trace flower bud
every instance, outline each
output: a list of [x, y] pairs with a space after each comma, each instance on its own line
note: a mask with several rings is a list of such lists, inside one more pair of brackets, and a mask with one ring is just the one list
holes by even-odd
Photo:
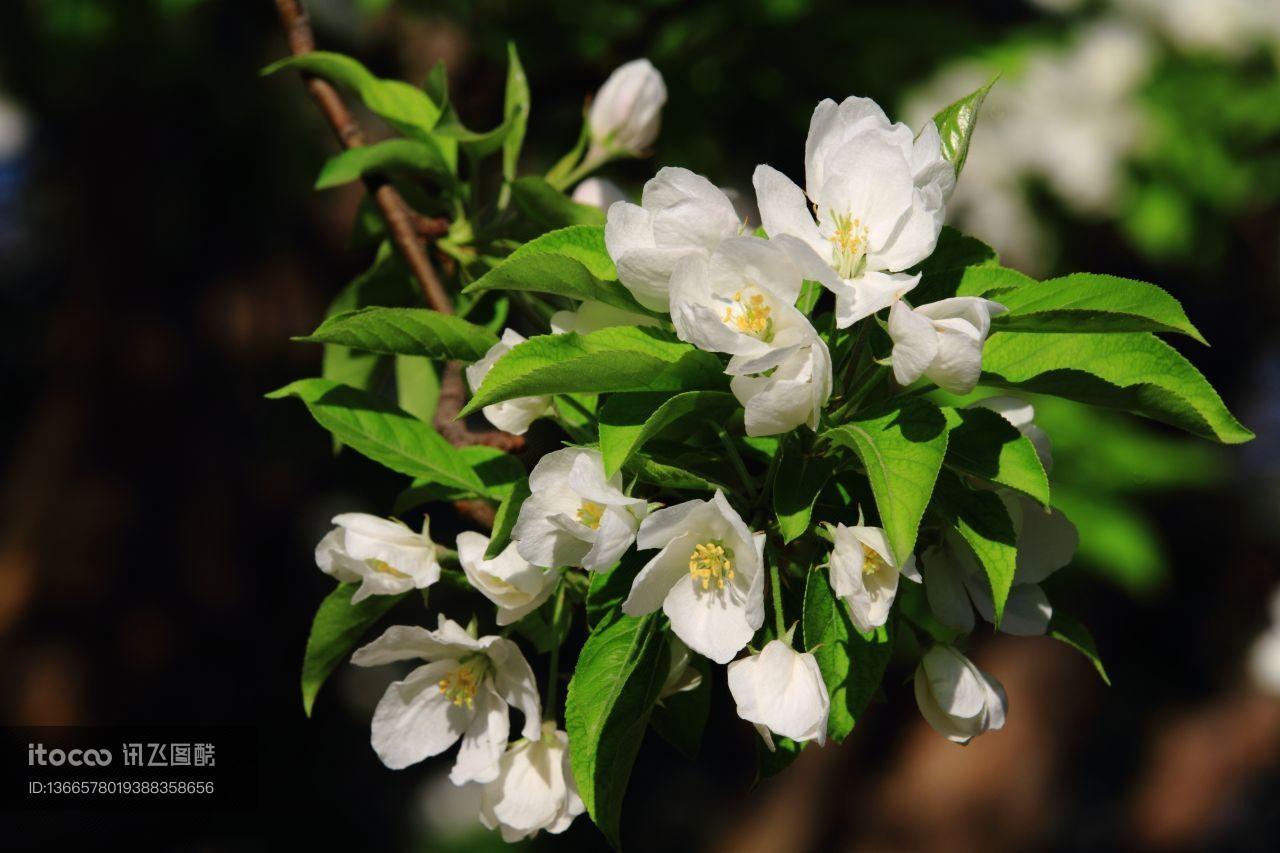
[[647, 59], [636, 59], [617, 68], [604, 83], [591, 104], [589, 122], [594, 159], [617, 154], [638, 154], [646, 150], [655, 141], [660, 128], [661, 110], [667, 99], [667, 92], [662, 76]]
[[1002, 728], [1005, 721], [1007, 701], [1003, 687], [953, 647], [945, 645], [934, 645], [924, 655], [914, 675], [914, 686], [918, 707], [928, 723], [937, 731], [952, 741], [963, 744], [985, 731]]
[[754, 724], [768, 745], [773, 750], [771, 732], [799, 741], [816, 740], [821, 746], [825, 741], [830, 701], [817, 661], [812, 654], [797, 652], [782, 640], [774, 640], [766, 644], [761, 653], [737, 660], [730, 664], [727, 671], [728, 683], [740, 717]]

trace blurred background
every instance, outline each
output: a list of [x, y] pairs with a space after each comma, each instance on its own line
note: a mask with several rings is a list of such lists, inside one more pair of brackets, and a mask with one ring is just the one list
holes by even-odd
[[[654, 157], [605, 170], [633, 196], [659, 165], [684, 165], [750, 197], [750, 171], [762, 161], [799, 176], [809, 115], [819, 98], [868, 95], [914, 126], [999, 72], [949, 215], [953, 224], [993, 244], [1006, 263], [1041, 278], [1079, 270], [1153, 280], [1175, 294], [1214, 346], [1171, 340], [1197, 363], [1258, 440], [1228, 451], [1145, 422], [1057, 402], [1038, 402], [1038, 419], [1055, 440], [1054, 499], [1082, 529], [1077, 563], [1054, 578], [1052, 594], [1091, 625], [1115, 686], [1105, 688], [1084, 659], [1051, 639], [985, 638], [976, 659], [1009, 690], [1009, 725], [960, 749], [928, 730], [914, 708], [905, 663], [890, 667], [884, 696], [843, 746], [808, 750], [786, 774], [754, 786], [755, 732], [737, 719], [721, 679], [698, 761], [689, 762], [651, 734], [632, 777], [622, 831], [629, 849], [723, 851], [1273, 850], [1280, 846], [1280, 601], [1280, 309], [1280, 2], [1271, 0], [1071, 0], [857, 3], [822, 0], [554, 1], [315, 0], [309, 4], [320, 48], [353, 53], [378, 73], [420, 83], [437, 60], [448, 64], [455, 102], [468, 126], [491, 127], [500, 117], [507, 39], [516, 39], [534, 96], [523, 170], [544, 171], [575, 141], [584, 98], [621, 62], [647, 55], [664, 74], [671, 94]], [[257, 813], [164, 823], [157, 847], [235, 851], [312, 837], [363, 850], [497, 851], [506, 845], [475, 827], [438, 761], [392, 773], [367, 746], [369, 712], [394, 672], [343, 668], [324, 690], [312, 720], [303, 718], [297, 680], [310, 617], [332, 582], [313, 566], [312, 548], [337, 510], [388, 512], [401, 480], [349, 453], [333, 457], [329, 437], [294, 404], [264, 402], [262, 393], [319, 370], [320, 349], [288, 340], [315, 328], [329, 301], [370, 259], [349, 237], [360, 189], [309, 190], [334, 141], [295, 75], [260, 78], [257, 70], [288, 52], [271, 3], [197, 0], [12, 0], [0, 5], [0, 322], [6, 404], [0, 429], [0, 723], [248, 723], [258, 728], [262, 782]], [[51, 820], [43, 839], [155, 832], [151, 819]], [[583, 817], [566, 835], [537, 838], [532, 849], [603, 849], [602, 837]]]

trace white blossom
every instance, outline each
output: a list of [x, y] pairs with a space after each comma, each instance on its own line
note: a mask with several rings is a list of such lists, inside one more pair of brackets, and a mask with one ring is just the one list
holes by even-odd
[[744, 422], [746, 434], [750, 436], [765, 436], [785, 433], [803, 424], [816, 430], [821, 413], [832, 392], [832, 366], [829, 351], [824, 341], [816, 337], [812, 344], [796, 349], [768, 373], [732, 376], [730, 383], [731, 390], [745, 411]]
[[535, 835], [543, 829], [553, 834], [562, 833], [585, 808], [579, 795], [570, 764], [568, 735], [557, 729], [553, 720], [542, 724], [540, 735], [526, 735], [527, 739], [511, 744], [499, 759], [497, 776], [482, 787], [479, 820], [488, 829], [499, 829], [505, 842], [515, 842]]
[[637, 529], [648, 510], [645, 499], [630, 497], [623, 493], [621, 472], [606, 478], [599, 450], [580, 448], [566, 448], [544, 455], [528, 477], [531, 494], [522, 505], [511, 537], [516, 540], [519, 554], [534, 565], [551, 567], [578, 566], [593, 571], [605, 571], [614, 564], [635, 539]]
[[841, 329], [888, 306], [918, 284], [919, 276], [902, 272], [931, 255], [942, 226], [945, 203], [955, 184], [954, 170], [942, 156], [939, 133], [931, 121], [926, 123], [917, 137], [904, 123], [891, 124], [881, 108], [868, 98], [849, 97], [839, 105], [828, 99], [819, 103], [813, 115], [806, 144], [806, 190], [767, 164], [758, 166], [753, 177], [764, 230], [800, 261], [806, 277], [819, 281], [837, 296], [836, 321]]
[[599, 301], [586, 301], [574, 310], [563, 310], [555, 312], [550, 318], [549, 322], [552, 334], [560, 334], [571, 332], [586, 334], [606, 328], [621, 326], [659, 326], [659, 321], [654, 317], [624, 310]]
[[981, 374], [982, 350], [990, 330], [991, 317], [1007, 310], [997, 302], [977, 297], [955, 297], [913, 308], [900, 300], [894, 303], [889, 316], [888, 329], [893, 342], [892, 363], [895, 378], [900, 385], [909, 385], [923, 375], [943, 389], [956, 394], [966, 394], [973, 390]]
[[920, 712], [932, 727], [950, 740], [962, 744], [987, 731], [1003, 728], [1008, 703], [1003, 687], [991, 676], [985, 673], [952, 646], [934, 645], [925, 652], [914, 674], [914, 691]]
[[661, 73], [646, 59], [641, 58], [626, 63], [613, 71], [592, 100], [588, 116], [592, 147], [587, 159], [599, 161], [618, 154], [638, 155], [646, 152], [656, 139], [660, 130], [662, 109], [667, 99], [667, 90]]
[[731, 202], [720, 189], [703, 177], [683, 168], [664, 167], [644, 185], [640, 206], [621, 200], [608, 208], [605, 230], [606, 247], [617, 268], [619, 280], [646, 309], [663, 312], [669, 311], [669, 280], [678, 263], [690, 255], [707, 259], [723, 239], [739, 235], [742, 226]]
[[775, 639], [766, 644], [759, 654], [740, 659], [729, 664], [727, 671], [728, 685], [741, 718], [754, 724], [772, 752], [774, 747], [771, 732], [799, 742], [814, 740], [820, 745], [825, 743], [830, 701], [816, 658], [810, 653], [796, 652], [786, 641]]
[[503, 551], [492, 559], [486, 560], [484, 555], [490, 541], [488, 537], [472, 531], [466, 531], [458, 534], [456, 542], [459, 560], [470, 585], [498, 607], [497, 624], [502, 627], [517, 621], [543, 604], [550, 596], [560, 578], [559, 572], [534, 566], [519, 554], [515, 542], [509, 543]]
[[837, 524], [832, 530], [833, 544], [830, 560], [830, 576], [833, 590], [848, 606], [852, 622], [861, 632], [869, 632], [885, 624], [897, 592], [900, 574], [919, 583], [920, 575], [915, 566], [915, 555], [910, 555], [900, 568], [891, 551], [883, 528], [873, 526]]
[[610, 206], [616, 202], [629, 200], [627, 194], [616, 184], [608, 179], [597, 177], [591, 177], [580, 182], [571, 194], [571, 198], [574, 202], [598, 208], [602, 211], [607, 211]]
[[1247, 667], [1249, 676], [1256, 686], [1266, 692], [1280, 696], [1280, 586], [1273, 591], [1269, 601], [1270, 624], [1252, 643], [1248, 652]]
[[[487, 420], [496, 427], [516, 435], [524, 435], [533, 421], [548, 414], [552, 409], [551, 397], [543, 395], [513, 399], [485, 406], [482, 411]], [[467, 380], [473, 392], [477, 391], [496, 362], [514, 347], [526, 340], [520, 333], [508, 328], [504, 332], [499, 342], [489, 349], [483, 358], [465, 368]]]
[[497, 636], [474, 638], [455, 622], [440, 616], [437, 631], [415, 626], [392, 626], [379, 638], [355, 651], [351, 661], [358, 666], [377, 666], [404, 660], [420, 659], [428, 661], [388, 687], [374, 713], [372, 724], [372, 746], [385, 765], [392, 769], [401, 769], [443, 752], [461, 738], [461, 746], [450, 778], [457, 784], [495, 780], [509, 731], [509, 707], [513, 706], [524, 715], [523, 735], [531, 739], [540, 733], [541, 709], [534, 675], [516, 643]]
[[748, 642], [764, 621], [763, 552], [765, 533], [753, 534], [719, 490], [710, 500], [692, 500], [650, 514], [641, 525], [636, 542], [639, 549], [662, 549], [638, 572], [622, 610], [629, 615], [645, 615], [661, 607], [671, 622], [672, 630], [689, 648], [721, 664], [729, 662]]
[[318, 568], [343, 583], [361, 582], [352, 599], [357, 604], [371, 594], [397, 594], [430, 586], [439, 579], [441, 571], [434, 544], [429, 535], [429, 519], [424, 519], [422, 533], [416, 533], [400, 522], [362, 513], [345, 513], [332, 518], [335, 527], [316, 545], [315, 558]]

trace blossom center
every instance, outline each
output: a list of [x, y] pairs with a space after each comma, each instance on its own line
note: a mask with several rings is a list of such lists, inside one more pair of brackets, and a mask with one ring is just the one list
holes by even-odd
[[877, 552], [865, 544], [861, 544], [864, 559], [863, 572], [864, 575], [870, 575], [875, 574], [889, 567], [887, 561]]
[[835, 229], [827, 239], [833, 244], [832, 262], [838, 274], [845, 279], [855, 278], [865, 269], [869, 235], [869, 228], [850, 213], [836, 214], [833, 210], [830, 217]]
[[750, 335], [767, 343], [773, 339], [773, 321], [771, 317], [771, 308], [764, 295], [758, 292], [746, 296], [739, 290], [733, 294], [732, 302], [726, 307], [723, 322], [743, 333]]
[[696, 544], [691, 554], [688, 565], [691, 577], [705, 590], [709, 589], [713, 581], [717, 589], [723, 589], [726, 580], [732, 581], [735, 576], [732, 566], [733, 552], [717, 540]]
[[593, 529], [598, 529], [601, 523], [605, 507], [601, 504], [588, 500], [584, 500], [581, 505], [576, 514], [577, 520], [586, 527]]
[[482, 656], [476, 656], [468, 660], [463, 658], [460, 666], [447, 674], [437, 682], [438, 688], [453, 705], [460, 707], [464, 705], [469, 709], [474, 708], [475, 695], [488, 670], [488, 660]]
[[395, 578], [406, 579], [411, 576], [396, 569], [386, 562], [382, 560], [374, 558], [370, 558], [365, 563], [377, 573], [385, 574]]

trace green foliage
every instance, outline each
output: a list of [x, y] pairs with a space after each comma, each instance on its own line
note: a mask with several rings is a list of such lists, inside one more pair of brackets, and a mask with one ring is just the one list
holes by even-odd
[[1032, 282], [996, 297], [1009, 309], [1009, 313], [996, 320], [994, 325], [1003, 330], [1081, 332], [1173, 332], [1187, 335], [1202, 343], [1206, 343], [1198, 330], [1190, 323], [1178, 301], [1160, 288], [1149, 283], [1111, 276], [1079, 273], [1041, 282]]
[[971, 550], [988, 579], [994, 602], [995, 625], [998, 629], [1016, 570], [1016, 532], [1012, 521], [1004, 504], [996, 493], [970, 489], [949, 474], [939, 478], [937, 507], [941, 516], [952, 526]]
[[371, 352], [410, 355], [467, 362], [479, 360], [499, 340], [491, 331], [455, 316], [421, 308], [393, 308], [369, 307], [328, 317], [310, 336], [297, 339], [302, 341], [338, 344]]
[[1050, 623], [1048, 632], [1050, 636], [1076, 649], [1090, 661], [1104, 683], [1110, 686], [1111, 681], [1096, 649], [1096, 643], [1090, 631], [1075, 618], [1055, 608]]
[[982, 104], [996, 80], [993, 79], [982, 87], [940, 111], [934, 118], [941, 140], [943, 156], [953, 165], [958, 177], [963, 167]]
[[306, 647], [301, 678], [301, 689], [304, 712], [310, 718], [317, 694], [328, 677], [345, 658], [367, 630], [408, 594], [371, 596], [354, 605], [351, 600], [360, 585], [356, 583], [345, 583], [337, 586], [321, 603], [314, 617]]
[[793, 443], [783, 450], [777, 466], [784, 474], [774, 483], [773, 506], [783, 543], [789, 543], [797, 539], [809, 530], [813, 508], [818, 496], [834, 472], [835, 460], [827, 456], [806, 454]]
[[577, 203], [539, 177], [529, 176], [514, 180], [510, 185], [511, 196], [516, 206], [530, 221], [544, 228], [560, 228], [572, 226], [602, 227], [605, 220], [604, 213], [595, 207]]
[[713, 420], [730, 414], [739, 406], [736, 400], [729, 392], [715, 391], [690, 391], [673, 395], [666, 392], [646, 392], [614, 394], [609, 397], [598, 413], [600, 445], [606, 476], [610, 476], [621, 468], [646, 442], [677, 422], [694, 416]]
[[1025, 493], [1047, 507], [1050, 489], [1048, 478], [1034, 446], [1021, 432], [997, 413], [983, 408], [963, 409], [943, 408], [943, 413], [947, 420], [949, 433], [945, 464], [965, 473]]
[[659, 700], [654, 707], [650, 722], [653, 729], [689, 760], [696, 758], [710, 709], [711, 691], [711, 666], [708, 659], [692, 654], [689, 666], [699, 673], [701, 680], [696, 687]]
[[447, 185], [452, 183], [454, 178], [452, 167], [445, 153], [435, 139], [429, 137], [422, 139], [390, 139], [371, 145], [347, 149], [326, 161], [315, 183], [315, 189], [328, 189], [359, 180], [368, 175], [402, 172], [423, 173]]

